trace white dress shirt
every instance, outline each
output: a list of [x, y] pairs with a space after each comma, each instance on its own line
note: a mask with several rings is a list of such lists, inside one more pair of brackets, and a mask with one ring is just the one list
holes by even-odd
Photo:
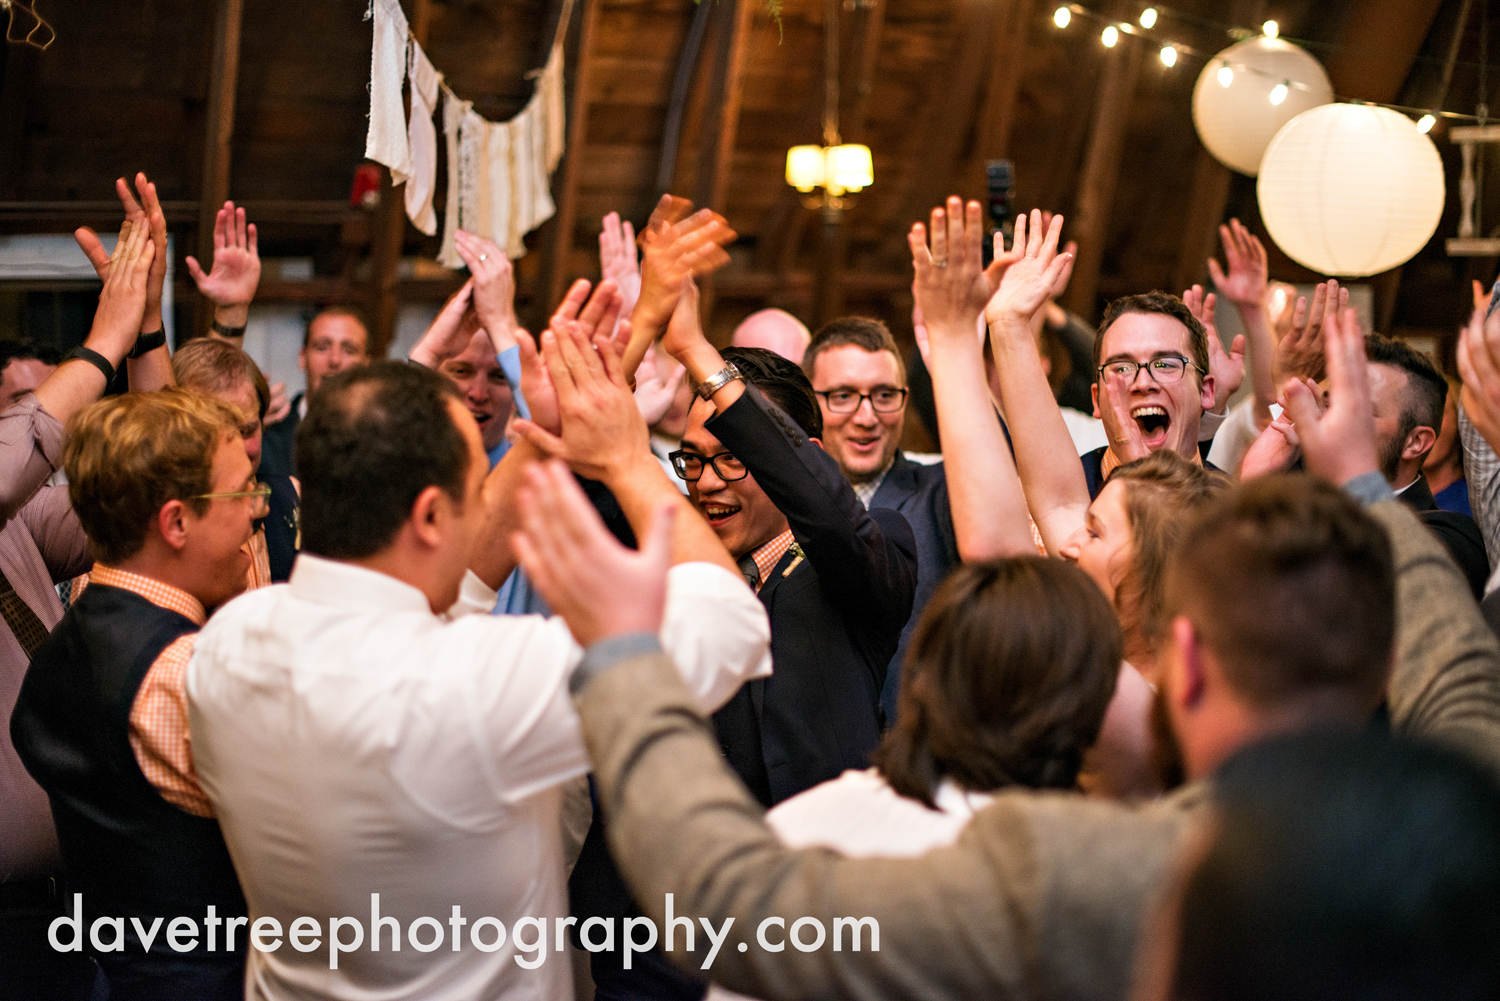
[[[568, 914], [559, 843], [559, 784], [590, 769], [566, 682], [582, 654], [561, 619], [462, 613], [489, 611], [496, 595], [470, 573], [458, 606], [445, 617], [434, 616], [421, 592], [385, 574], [303, 553], [288, 584], [245, 594], [220, 609], [199, 636], [187, 677], [192, 745], [198, 775], [215, 808], [247, 899], [251, 919], [276, 918], [283, 934], [279, 950], [248, 952], [247, 998], [433, 999], [564, 998], [573, 996], [567, 954], [557, 950], [557, 918]], [[723, 705], [744, 681], [769, 674], [768, 625], [763, 607], [738, 576], [713, 564], [695, 563], [672, 568], [661, 640], [706, 712]], [[365, 941], [330, 970], [329, 922], [345, 916], [359, 920]], [[519, 952], [510, 933], [520, 917], [545, 918], [547, 952]], [[469, 938], [473, 923], [484, 916], [503, 921], [508, 937], [493, 953], [479, 950]], [[387, 924], [378, 951], [371, 951], [372, 893], [379, 893], [379, 913], [400, 921], [402, 948], [393, 952]], [[290, 924], [303, 915], [319, 922], [318, 946], [305, 953], [291, 947]], [[441, 930], [440, 948], [419, 952], [408, 933], [413, 921], [426, 917], [416, 937], [424, 946]], [[467, 922], [453, 951], [454, 908]], [[515, 960], [540, 958], [538, 969], [523, 969]], [[480, 934], [487, 945], [496, 939], [492, 924]], [[339, 936], [347, 946], [356, 934], [346, 925]]]
[[[849, 771], [776, 804], [764, 818], [783, 844], [794, 849], [823, 846], [855, 858], [911, 858], [954, 843], [977, 811], [990, 803], [992, 794], [967, 792], [948, 779], [941, 782], [935, 795], [936, 811], [893, 790], [875, 768]], [[755, 1001], [715, 985], [711, 987], [705, 1001]]]

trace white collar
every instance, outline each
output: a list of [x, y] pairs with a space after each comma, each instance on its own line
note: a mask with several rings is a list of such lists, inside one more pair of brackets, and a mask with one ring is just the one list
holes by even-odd
[[299, 554], [288, 582], [292, 594], [297, 598], [321, 605], [363, 612], [419, 612], [432, 616], [429, 600], [422, 591], [385, 573], [346, 562], [321, 558], [304, 552]]

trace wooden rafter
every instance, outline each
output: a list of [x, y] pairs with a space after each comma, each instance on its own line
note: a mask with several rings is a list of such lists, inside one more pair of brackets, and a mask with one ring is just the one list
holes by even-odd
[[1098, 88], [1089, 140], [1085, 155], [1074, 216], [1070, 221], [1070, 233], [1080, 246], [1073, 276], [1066, 294], [1065, 305], [1075, 313], [1091, 318], [1096, 315], [1095, 303], [1104, 248], [1123, 149], [1126, 124], [1142, 60], [1142, 47], [1133, 36], [1124, 35], [1115, 49], [1108, 52]]
[[[205, 263], [212, 260], [214, 224], [218, 210], [229, 195], [232, 144], [240, 55], [240, 45], [244, 0], [219, 0], [215, 12], [212, 59], [208, 97], [197, 235], [198, 258]], [[200, 296], [195, 307], [195, 329], [200, 332], [206, 331], [212, 319], [212, 305]]]

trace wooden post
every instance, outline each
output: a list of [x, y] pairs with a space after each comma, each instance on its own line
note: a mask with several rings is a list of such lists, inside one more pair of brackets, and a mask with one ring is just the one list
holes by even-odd
[[[199, 260], [207, 266], [213, 257], [213, 233], [217, 212], [229, 195], [232, 142], [244, 0], [220, 0], [216, 9], [210, 82], [208, 96], [204, 156], [197, 233], [197, 252]], [[194, 329], [199, 333], [206, 332], [212, 321], [213, 306], [200, 295], [195, 306]]]
[[1174, 267], [1170, 292], [1180, 294], [1193, 284], [1205, 281], [1207, 276], [1206, 260], [1217, 252], [1217, 229], [1223, 220], [1230, 182], [1230, 171], [1202, 148], [1197, 151], [1191, 191], [1188, 202], [1188, 213], [1181, 232], [1177, 261]]
[[567, 147], [561, 167], [555, 199], [557, 211], [553, 221], [552, 243], [547, 269], [547, 279], [543, 287], [546, 298], [542, 305], [542, 315], [549, 314], [562, 297], [570, 274], [569, 260], [572, 250], [579, 178], [583, 149], [587, 136], [588, 89], [591, 66], [590, 54], [597, 21], [599, 0], [577, 0], [581, 12], [578, 43], [573, 62], [574, 76], [568, 111]]
[[1016, 0], [1006, 6], [1004, 16], [995, 33], [997, 46], [990, 54], [991, 70], [979, 109], [978, 132], [972, 157], [963, 164], [958, 181], [958, 191], [983, 182], [986, 162], [993, 159], [1004, 159], [1008, 153], [1030, 29], [1036, 0]]
[[1078, 257], [1064, 303], [1071, 311], [1090, 319], [1097, 316], [1095, 304], [1103, 252], [1117, 179], [1128, 115], [1142, 59], [1142, 47], [1133, 36], [1122, 34], [1116, 47], [1105, 55], [1106, 64], [1100, 81], [1074, 216], [1069, 222], [1072, 236], [1079, 244]]

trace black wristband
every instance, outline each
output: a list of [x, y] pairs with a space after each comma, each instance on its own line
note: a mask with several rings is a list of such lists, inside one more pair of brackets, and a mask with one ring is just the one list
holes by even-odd
[[225, 326], [216, 319], [212, 323], [212, 328], [215, 332], [224, 337], [233, 338], [244, 337], [246, 330], [246, 326], [234, 327]]
[[113, 383], [116, 372], [115, 368], [105, 356], [85, 346], [81, 345], [71, 350], [66, 359], [78, 359], [86, 362], [97, 368], [106, 379], [106, 388]]
[[134, 347], [126, 357], [132, 359], [136, 359], [155, 349], [165, 346], [166, 338], [164, 328], [151, 333], [143, 333], [139, 335]]

